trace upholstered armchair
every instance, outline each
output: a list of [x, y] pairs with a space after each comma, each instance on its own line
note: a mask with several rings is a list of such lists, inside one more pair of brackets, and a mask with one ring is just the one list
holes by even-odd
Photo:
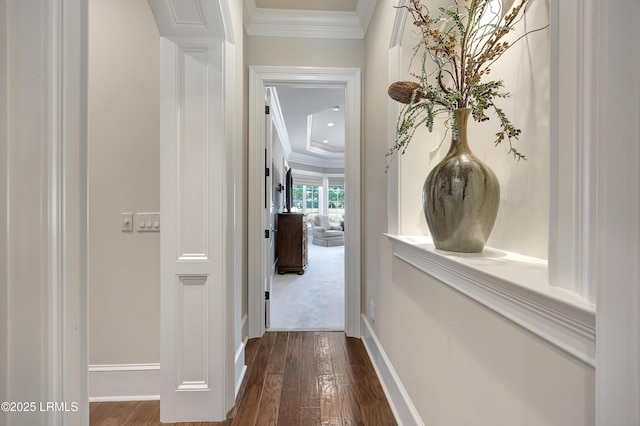
[[331, 224], [327, 215], [317, 215], [314, 219], [313, 223], [312, 240], [312, 244], [327, 247], [344, 245], [344, 232], [341, 226], [336, 224]]

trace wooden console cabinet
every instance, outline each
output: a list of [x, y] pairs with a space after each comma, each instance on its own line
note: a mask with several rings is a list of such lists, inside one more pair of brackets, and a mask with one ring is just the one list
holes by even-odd
[[277, 244], [278, 266], [278, 273], [283, 274], [289, 272], [296, 272], [300, 275], [303, 274], [308, 262], [308, 241], [306, 215], [299, 213], [280, 213], [278, 216], [278, 236]]

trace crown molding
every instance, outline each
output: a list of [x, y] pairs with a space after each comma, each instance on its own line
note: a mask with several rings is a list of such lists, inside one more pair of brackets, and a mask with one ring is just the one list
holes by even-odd
[[364, 34], [366, 35], [367, 30], [372, 18], [377, 2], [377, 0], [359, 0], [356, 7], [356, 14], [358, 18]]
[[336, 147], [332, 145], [324, 143], [309, 139], [308, 141], [307, 148], [308, 151], [323, 155], [332, 156], [344, 156], [344, 149], [341, 147]]
[[355, 12], [281, 9], [268, 9], [256, 7], [255, 0], [244, 0], [245, 26], [248, 36], [308, 38], [333, 39], [364, 39], [369, 24], [374, 11], [377, 0], [359, 0]]
[[290, 162], [317, 167], [324, 168], [345, 168], [345, 163], [344, 159], [326, 159], [303, 154], [295, 152], [292, 152], [287, 160]]
[[284, 151], [287, 158], [291, 155], [292, 151], [290, 140], [284, 119], [276, 87], [271, 87], [271, 94], [270, 101], [271, 113], [274, 124], [280, 140]]

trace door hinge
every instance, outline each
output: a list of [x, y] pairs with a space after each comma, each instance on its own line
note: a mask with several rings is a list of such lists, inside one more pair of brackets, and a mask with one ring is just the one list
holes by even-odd
[[270, 170], [269, 168], [265, 168], [265, 177], [269, 177], [270, 175]]
[[265, 231], [264, 229], [264, 234], [265, 238], [268, 238], [266, 239], [270, 238], [270, 232], [267, 228]]
[[270, 107], [271, 106], [267, 105], [265, 107], [265, 114], [270, 114]]
[[270, 293], [269, 291], [265, 291], [265, 300], [270, 300]]

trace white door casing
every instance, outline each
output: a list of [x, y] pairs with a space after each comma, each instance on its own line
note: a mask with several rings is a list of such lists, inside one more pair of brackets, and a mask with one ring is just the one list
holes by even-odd
[[273, 186], [272, 149], [272, 142], [273, 128], [271, 116], [268, 112], [271, 104], [270, 99], [270, 91], [266, 91], [265, 95], [265, 122], [264, 135], [265, 139], [264, 158], [264, 163], [263, 167], [265, 171], [264, 180], [264, 188], [263, 192], [264, 199], [263, 214], [262, 221], [265, 232], [263, 244], [263, 265], [264, 269], [262, 275], [264, 284], [263, 287], [265, 294], [265, 327], [270, 328], [270, 300], [266, 295], [271, 294], [272, 278], [272, 265], [273, 233], [274, 229], [273, 220], [273, 210], [272, 190]]
[[345, 234], [345, 331], [348, 336], [360, 338], [361, 290], [361, 211], [360, 150], [361, 70], [355, 68], [250, 66], [249, 71], [249, 174], [248, 233], [248, 284], [249, 338], [260, 337], [265, 333], [264, 319], [265, 315], [263, 276], [265, 269], [263, 247], [264, 232], [262, 217], [264, 202], [263, 187], [263, 172], [265, 141], [264, 134], [265, 124], [264, 103], [266, 86], [276, 83], [317, 84], [345, 85], [345, 203], [348, 207], [345, 214], [346, 229]]
[[[0, 425], [88, 425], [87, 266], [87, 147], [88, 0], [2, 0], [0, 6], [0, 171], [0, 402], [13, 402], [28, 408], [24, 410], [0, 410]], [[69, 411], [40, 410], [48, 401], [68, 404]]]

